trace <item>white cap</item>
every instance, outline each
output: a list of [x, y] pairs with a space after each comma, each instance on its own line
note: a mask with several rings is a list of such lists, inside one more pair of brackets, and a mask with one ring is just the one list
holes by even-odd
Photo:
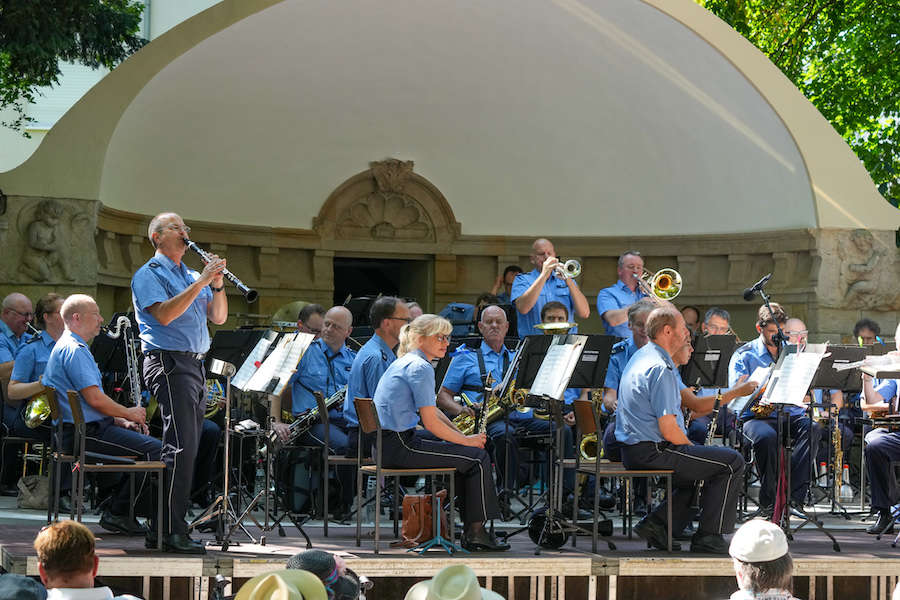
[[460, 564], [446, 567], [439, 572], [430, 580], [418, 583], [411, 587], [405, 596], [405, 600], [503, 600], [502, 596], [490, 590], [480, 587], [475, 573], [468, 566]]
[[730, 543], [729, 554], [734, 558], [743, 562], [751, 563], [766, 562], [777, 559], [787, 554], [789, 550], [786, 536], [780, 527], [770, 521], [759, 519], [754, 519], [743, 524], [734, 535]]

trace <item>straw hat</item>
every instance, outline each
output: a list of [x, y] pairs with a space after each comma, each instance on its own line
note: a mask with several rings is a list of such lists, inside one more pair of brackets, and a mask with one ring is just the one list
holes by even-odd
[[284, 569], [259, 575], [249, 580], [243, 585], [235, 596], [236, 600], [329, 600], [324, 585], [318, 577], [308, 571]]
[[405, 596], [405, 600], [504, 600], [502, 596], [492, 591], [480, 587], [475, 573], [468, 566], [461, 564], [446, 567], [437, 573], [431, 580], [420, 582], [411, 587]]

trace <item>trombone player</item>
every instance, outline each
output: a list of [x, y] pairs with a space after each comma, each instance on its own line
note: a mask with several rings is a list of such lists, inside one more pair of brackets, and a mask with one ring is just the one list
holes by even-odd
[[598, 313], [603, 321], [606, 334], [628, 339], [632, 338], [632, 333], [628, 325], [628, 308], [646, 295], [639, 285], [639, 279], [644, 271], [644, 262], [638, 250], [628, 250], [619, 256], [617, 266], [618, 281], [613, 285], [599, 291], [596, 302]]

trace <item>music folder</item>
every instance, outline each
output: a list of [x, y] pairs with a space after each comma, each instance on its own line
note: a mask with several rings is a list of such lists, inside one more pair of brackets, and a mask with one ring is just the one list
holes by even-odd
[[298, 333], [284, 334], [276, 343], [273, 350], [248, 380], [244, 391], [254, 391], [279, 396], [295, 371], [304, 353], [315, 338], [314, 334], [296, 332]]
[[760, 405], [775, 404], [784, 404], [805, 407], [805, 398], [821, 362], [828, 352], [827, 344], [809, 344], [801, 351], [795, 347], [785, 349], [774, 368], [767, 387], [760, 401]]

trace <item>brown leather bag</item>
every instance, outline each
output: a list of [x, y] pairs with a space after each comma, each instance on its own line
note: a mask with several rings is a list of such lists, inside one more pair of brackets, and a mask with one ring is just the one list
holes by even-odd
[[[432, 498], [431, 494], [423, 495], [415, 495], [409, 494], [403, 497], [402, 508], [402, 516], [401, 539], [392, 543], [392, 547], [405, 547], [410, 548], [429, 540], [434, 536], [434, 528], [432, 514]], [[447, 520], [447, 514], [441, 509], [440, 525], [441, 535], [446, 538], [450, 534]], [[439, 490], [437, 495], [442, 509], [447, 506], [447, 490]]]

